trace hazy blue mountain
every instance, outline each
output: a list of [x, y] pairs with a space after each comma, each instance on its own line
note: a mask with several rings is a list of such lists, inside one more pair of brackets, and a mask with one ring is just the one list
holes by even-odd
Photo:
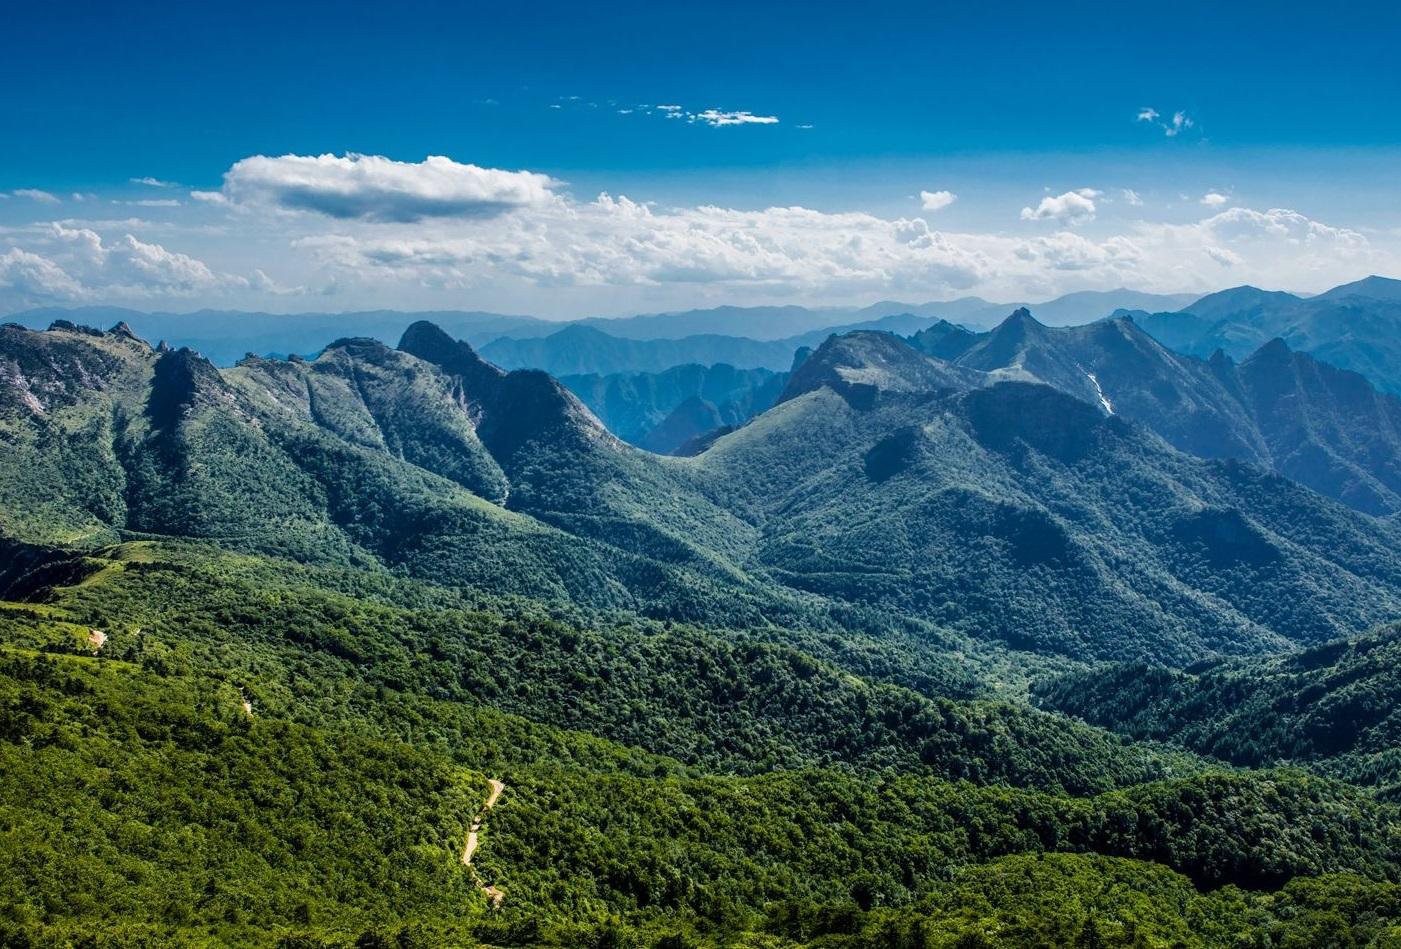
[[1198, 299], [1198, 294], [1156, 294], [1122, 289], [1106, 291], [1080, 291], [1038, 303], [1021, 302], [995, 303], [976, 297], [961, 298], [953, 301], [918, 304], [904, 304], [884, 301], [862, 311], [863, 315], [872, 317], [903, 313], [978, 327], [989, 327], [998, 323], [1011, 311], [1021, 308], [1031, 309], [1047, 325], [1077, 325], [1101, 319], [1119, 309], [1176, 310]]
[[689, 364], [654, 373], [632, 373], [568, 375], [560, 377], [560, 382], [581, 399], [614, 434], [631, 444], [664, 454], [672, 453], [685, 443], [722, 425], [736, 426], [770, 407], [779, 397], [788, 375], [765, 369], [740, 370], [725, 364], [706, 366]]
[[1354, 296], [1376, 300], [1401, 301], [1401, 280], [1374, 275], [1353, 282], [1335, 287], [1310, 299], [1319, 300], [1339, 300]]
[[190, 313], [144, 312], [114, 307], [85, 307], [68, 309], [49, 308], [29, 310], [4, 319], [34, 329], [43, 329], [56, 320], [66, 320], [76, 324], [108, 326], [123, 321], [142, 339], [193, 349], [220, 366], [230, 366], [249, 353], [314, 356], [337, 338], [369, 337], [393, 346], [411, 323], [424, 318], [446, 328], [453, 335], [479, 345], [503, 335], [525, 336], [556, 331], [560, 324], [531, 317], [468, 311], [441, 311], [414, 313], [388, 310], [335, 313], [278, 314], [251, 312], [203, 310]]
[[577, 322], [619, 338], [630, 339], [679, 339], [695, 336], [732, 336], [760, 340], [778, 340], [865, 319], [857, 309], [841, 307], [811, 308], [793, 305], [781, 306], [724, 306], [704, 309], [613, 318], [590, 318]]
[[664, 339], [635, 340], [615, 337], [590, 326], [572, 325], [548, 336], [528, 339], [499, 338], [480, 348], [484, 357], [506, 368], [535, 368], [557, 375], [610, 374], [629, 372], [661, 372], [676, 366], [691, 364], [708, 365], [722, 363], [744, 369], [784, 370], [790, 363], [797, 344], [787, 341], [766, 341], [724, 336], [697, 336], [674, 340]]
[[[566, 326], [586, 327], [623, 340], [681, 340], [689, 338], [734, 337], [765, 342], [794, 341], [796, 345], [816, 345], [829, 333], [860, 329], [883, 329], [909, 335], [936, 319], [983, 324], [993, 323], [1016, 305], [990, 303], [975, 297], [940, 303], [910, 304], [886, 301], [866, 307], [732, 306], [615, 318], [593, 317], [568, 322], [467, 310], [404, 312], [389, 310], [292, 314], [207, 310], [188, 313], [148, 312], [109, 306], [34, 309], [10, 315], [4, 320], [39, 330], [59, 319], [77, 324], [107, 326], [124, 321], [142, 338], [193, 349], [220, 366], [230, 366], [248, 353], [313, 356], [337, 338], [366, 337], [393, 345], [412, 322], [425, 319], [479, 348], [502, 336], [522, 340], [554, 335]], [[1120, 306], [1164, 311], [1185, 303], [1185, 298], [1120, 291], [1072, 294], [1036, 306], [1048, 322], [1083, 322], [1100, 318]], [[542, 368], [564, 374], [577, 372], [657, 371], [690, 362], [728, 362], [745, 367], [787, 368], [788, 356], [742, 361], [706, 355], [706, 343], [696, 341], [694, 351], [646, 363], [574, 369], [534, 362], [513, 362], [503, 357], [503, 365]]]
[[1205, 297], [1179, 313], [1156, 313], [1141, 320], [1143, 328], [1172, 349], [1206, 358], [1218, 349], [1239, 360], [1274, 338], [1283, 339], [1291, 349], [1307, 353], [1325, 362], [1360, 373], [1384, 391], [1401, 395], [1401, 300], [1396, 299], [1394, 281], [1370, 277], [1309, 299], [1244, 286]]

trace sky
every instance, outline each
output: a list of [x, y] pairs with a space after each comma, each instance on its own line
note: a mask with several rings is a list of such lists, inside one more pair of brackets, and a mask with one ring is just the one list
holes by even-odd
[[8, 8], [0, 75], [0, 312], [102, 303], [181, 312], [206, 307], [279, 312], [458, 308], [564, 317], [683, 309], [721, 304], [923, 302], [974, 294], [996, 300], [1038, 300], [1085, 288], [1204, 292], [1247, 283], [1310, 293], [1372, 273], [1401, 276], [1401, 129], [1393, 117], [1401, 86], [1401, 10], [1379, 4], [873, 3], [539, 4], [415, 3], [59, 3]]

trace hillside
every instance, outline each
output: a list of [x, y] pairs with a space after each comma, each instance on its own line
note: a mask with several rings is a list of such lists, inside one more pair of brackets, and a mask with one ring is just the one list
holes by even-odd
[[1114, 666], [1038, 683], [1034, 691], [1042, 706], [1107, 726], [1134, 737], [1175, 742], [1220, 759], [1255, 768], [1294, 761], [1365, 784], [1378, 785], [1392, 798], [1401, 793], [1401, 757], [1397, 753], [1401, 724], [1396, 711], [1401, 694], [1398, 659], [1401, 654], [1401, 628], [1391, 627], [1355, 639], [1339, 640], [1285, 656], [1247, 662], [1226, 662], [1178, 672], [1138, 665]]
[[695, 461], [704, 482], [762, 533], [754, 558], [787, 586], [879, 610], [907, 612], [1021, 648], [1087, 658], [1148, 652], [1185, 662], [1209, 652], [1278, 649], [1285, 640], [1314, 641], [1388, 619], [1397, 608], [1393, 585], [1392, 525], [1361, 517], [1283, 479], [1238, 464], [1202, 461], [1174, 452], [1150, 434], [1045, 386], [1011, 382], [961, 393], [860, 392], [846, 397], [825, 385], [792, 397], [741, 430], [721, 438]]
[[[97, 935], [120, 942], [262, 944], [271, 936], [300, 945], [655, 944], [667, 938], [735, 945], [780, 934], [815, 940], [842, 913], [850, 932], [886, 921], [964, 933], [975, 881], [1024, 872], [1064, 898], [1093, 900], [1109, 882], [1138, 899], [1142, 925], [1181, 926], [1187, 894], [1226, 931], [1307, 924], [1314, 917], [1303, 883], [1364, 902], [1394, 898], [1401, 823], [1393, 809], [1343, 785], [1291, 773], [1202, 773], [1141, 783], [1144, 765], [1195, 767], [1187, 756], [1164, 757], [1041, 713], [953, 703], [932, 718], [912, 698], [841, 675], [799, 653], [705, 640], [705, 633], [574, 628], [539, 616], [453, 612], [451, 592], [357, 571], [313, 569], [185, 546], [132, 544], [49, 573], [67, 578], [0, 607], [0, 802], [12, 864], [0, 889], [5, 941], [59, 942]], [[471, 869], [460, 858], [469, 823], [488, 796], [488, 778], [505, 788], [481, 824]], [[548, 723], [553, 720], [670, 746], [683, 761]], [[1225, 882], [1282, 892], [1248, 911]], [[923, 728], [930, 754], [902, 762], [910, 737], [889, 728]], [[1364, 933], [1390, 917], [1357, 909], [1343, 925]], [[1078, 787], [1078, 773], [1113, 784], [1119, 767], [1121, 788]], [[1074, 914], [1045, 916], [1043, 927], [1086, 925]], [[1021, 760], [1034, 765], [1027, 772], [982, 772]], [[827, 767], [802, 764], [824, 742]], [[724, 718], [695, 703], [711, 691]], [[72, 826], [86, 831], [70, 845], [54, 848]], [[863, 742], [875, 759], [845, 757]], [[725, 773], [727, 759], [759, 773]], [[91, 628], [108, 634], [94, 656]]]

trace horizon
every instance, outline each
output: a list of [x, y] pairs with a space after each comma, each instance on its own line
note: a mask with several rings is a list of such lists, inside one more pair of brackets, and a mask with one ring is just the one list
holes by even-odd
[[[994, 307], [1035, 307], [1054, 303], [1079, 295], [1141, 294], [1166, 297], [1194, 295], [1194, 303], [1210, 296], [1237, 290], [1255, 290], [1267, 293], [1287, 293], [1303, 299], [1310, 299], [1341, 287], [1368, 280], [1401, 281], [1381, 274], [1368, 274], [1310, 292], [1245, 284], [1221, 287], [1201, 294], [1191, 291], [1155, 293], [1128, 287], [1071, 291], [1041, 300], [989, 300], [975, 294], [923, 301], [882, 298], [847, 305], [791, 303], [767, 304], [724, 303], [713, 306], [643, 312], [625, 312], [610, 314], [587, 313], [576, 316], [551, 316], [529, 313], [514, 313], [458, 307], [407, 309], [384, 307], [356, 309], [296, 310], [260, 310], [212, 307], [182, 310], [145, 308], [118, 303], [95, 302], [71, 305], [43, 305], [0, 313], [0, 320], [50, 312], [76, 314], [88, 311], [114, 310], [155, 317], [191, 317], [203, 314], [224, 314], [298, 318], [389, 313], [406, 316], [442, 313], [468, 314], [564, 324], [582, 322], [624, 321], [725, 310], [760, 310], [788, 308], [819, 312], [855, 313], [884, 304], [917, 308], [972, 302]], [[1086, 323], [1113, 316], [1112, 312], [1092, 317]]]

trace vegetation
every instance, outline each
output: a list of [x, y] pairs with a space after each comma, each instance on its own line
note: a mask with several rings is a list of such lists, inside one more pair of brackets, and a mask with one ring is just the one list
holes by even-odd
[[1401, 796], [1401, 715], [1401, 627], [1390, 627], [1356, 639], [1337, 641], [1283, 657], [1245, 662], [1224, 662], [1182, 671], [1128, 664], [1063, 676], [1035, 684], [1034, 693], [1042, 705], [1109, 727], [1136, 738], [1172, 741], [1220, 759], [1255, 768], [1293, 761], [1365, 785], [1375, 785], [1388, 797]]
[[[657, 459], [616, 442], [566, 390], [539, 372], [502, 373], [428, 325], [413, 326], [400, 352], [366, 340], [342, 340], [313, 362], [250, 359], [222, 373], [190, 352], [155, 352], [122, 333], [0, 331], [6, 357], [0, 424], [0, 946], [708, 947], [1381, 946], [1401, 944], [1401, 810], [1389, 799], [1395, 631], [1283, 658], [1218, 660], [1182, 671], [1087, 665], [1095, 658], [1263, 653], [1387, 613], [1401, 600], [1395, 530], [1256, 470], [1197, 461], [1046, 387], [1020, 384], [934, 394], [906, 389], [872, 333], [849, 341], [865, 375], [842, 375], [827, 346], [805, 363], [785, 401], [694, 459]], [[1021, 691], [1036, 674], [1038, 709]]]

